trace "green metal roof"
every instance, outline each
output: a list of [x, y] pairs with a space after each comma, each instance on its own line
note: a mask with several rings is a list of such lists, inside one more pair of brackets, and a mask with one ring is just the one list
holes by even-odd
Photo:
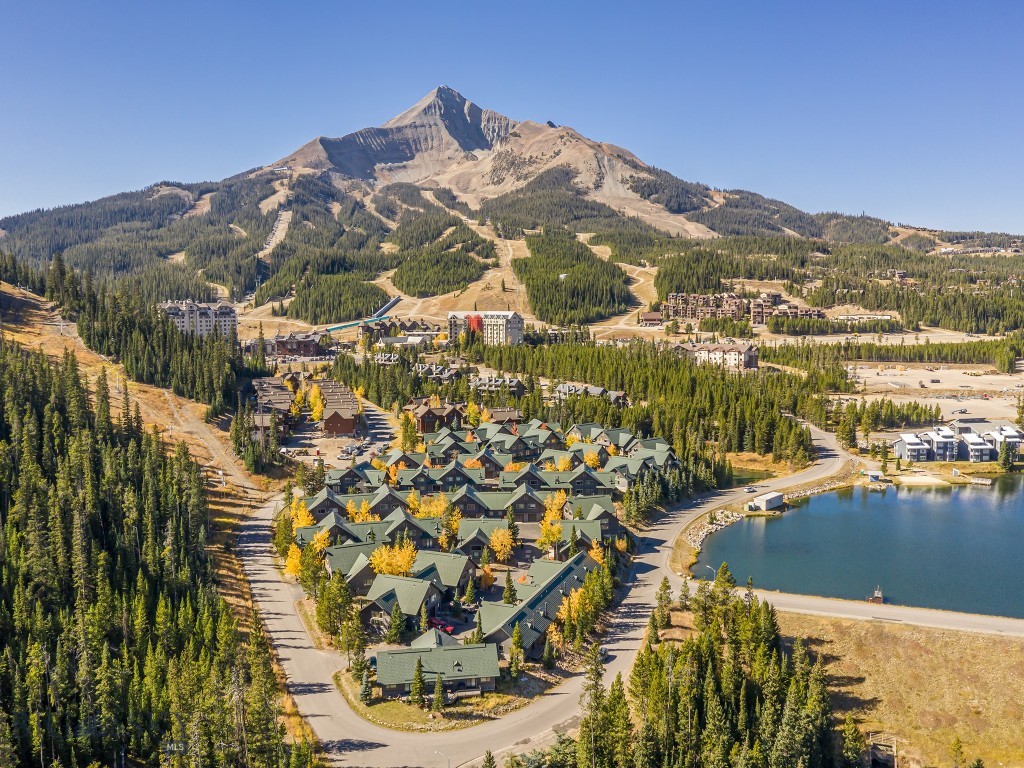
[[439, 581], [444, 587], [451, 589], [457, 587], [469, 565], [469, 558], [465, 555], [460, 554], [425, 550], [419, 550], [413, 565], [413, 573], [416, 578], [430, 579], [428, 573], [432, 570], [436, 573]]
[[421, 607], [426, 600], [431, 590], [437, 588], [429, 581], [415, 578], [378, 574], [371, 585], [367, 595], [367, 600], [371, 603], [376, 603], [386, 612], [392, 611], [396, 598], [402, 612], [407, 616], [414, 617], [418, 615]]
[[496, 644], [443, 646], [432, 648], [410, 648], [377, 652], [377, 681], [382, 685], [396, 685], [411, 684], [415, 675], [416, 661], [421, 660], [424, 678], [429, 686], [439, 673], [444, 681], [453, 681], [477, 678], [496, 678], [500, 675]]

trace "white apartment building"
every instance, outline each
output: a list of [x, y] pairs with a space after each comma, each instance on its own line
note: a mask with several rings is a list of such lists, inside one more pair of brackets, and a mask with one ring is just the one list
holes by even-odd
[[220, 336], [227, 337], [237, 329], [237, 315], [233, 306], [224, 302], [214, 304], [191, 302], [168, 302], [157, 305], [168, 316], [179, 330], [185, 333], [193, 333], [200, 336], [206, 336], [216, 331]]
[[739, 369], [758, 369], [758, 348], [749, 344], [699, 344], [691, 342], [679, 347], [698, 364], [714, 364]]
[[473, 312], [450, 312], [448, 317], [449, 327], [449, 338], [455, 339], [464, 332], [473, 331], [480, 335], [485, 345], [492, 346], [508, 344], [515, 345], [523, 343], [525, 327], [524, 318], [516, 311], [475, 311]]

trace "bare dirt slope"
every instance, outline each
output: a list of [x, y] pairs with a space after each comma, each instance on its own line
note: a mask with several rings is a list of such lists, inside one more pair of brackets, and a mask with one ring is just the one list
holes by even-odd
[[208, 193], [201, 196], [184, 215], [184, 218], [189, 218], [202, 216], [207, 214], [211, 211], [212, 200], [214, 193]]
[[266, 214], [283, 206], [287, 200], [289, 191], [289, 181], [286, 177], [275, 181], [273, 185], [275, 192], [266, 198], [260, 201], [259, 206], [261, 213]]

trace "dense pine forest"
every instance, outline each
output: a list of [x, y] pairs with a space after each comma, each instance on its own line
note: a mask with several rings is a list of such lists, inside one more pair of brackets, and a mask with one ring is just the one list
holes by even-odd
[[767, 328], [770, 333], [797, 336], [848, 333], [879, 334], [900, 332], [904, 329], [898, 320], [874, 319], [855, 322], [817, 318], [769, 317], [767, 324]]
[[[327, 284], [318, 280], [324, 275], [345, 275], [361, 281], [372, 280], [382, 271], [397, 265], [396, 257], [380, 250], [380, 241], [389, 233], [386, 225], [354, 198], [341, 192], [326, 177], [304, 176], [293, 182], [291, 202], [292, 220], [284, 240], [270, 252], [268, 270], [269, 276], [256, 291], [255, 303], [259, 305], [288, 295], [294, 290], [298, 307], [289, 314], [310, 322], [341, 322], [350, 318], [351, 312], [336, 299], [325, 293]], [[372, 293], [371, 288], [361, 291], [352, 285], [345, 285], [346, 292], [361, 301]]]
[[519, 259], [512, 262], [515, 272], [525, 285], [531, 310], [542, 321], [558, 325], [575, 325], [597, 321], [628, 311], [636, 300], [628, 287], [628, 276], [614, 264], [600, 259], [585, 245], [579, 242], [571, 232], [559, 229], [545, 229], [543, 234], [528, 236], [526, 241], [531, 253], [530, 259]]
[[801, 343], [762, 347], [760, 351], [762, 360], [812, 371], [833, 368], [847, 361], [970, 364], [988, 364], [1004, 372], [1014, 372], [1016, 360], [1024, 357], [1024, 339], [1018, 333], [1009, 338], [961, 343], [933, 343], [928, 340], [921, 344], [880, 344], [864, 341], [847, 341], [831, 344]]
[[432, 296], [460, 290], [483, 275], [487, 267], [494, 263], [497, 255], [493, 241], [482, 238], [459, 219], [421, 198], [424, 209], [407, 209], [399, 225], [388, 237], [388, 242], [398, 245], [400, 263], [391, 280], [402, 293], [418, 297]]
[[286, 744], [279, 721], [279, 697], [268, 644], [257, 615], [247, 640], [241, 636], [234, 616], [217, 593], [207, 550], [208, 515], [201, 471], [182, 445], [172, 452], [141, 425], [137, 410], [127, 403], [115, 417], [103, 373], [92, 404], [72, 354], [55, 365], [0, 338], [0, 488], [0, 549], [0, 634], [4, 639], [0, 663], [0, 763], [6, 766], [166, 765], [161, 750], [180, 749], [190, 764], [286, 768], [315, 764], [308, 746]]
[[405, 294], [416, 297], [434, 296], [464, 289], [472, 282], [480, 278], [486, 269], [480, 261], [459, 250], [452, 252], [440, 252], [433, 250], [425, 250], [410, 257], [401, 263], [392, 277], [393, 284]]
[[287, 308], [287, 315], [315, 325], [330, 323], [339, 323], [362, 318], [371, 315], [387, 303], [390, 297], [383, 289], [348, 274], [338, 274], [320, 275], [308, 275], [303, 281], [301, 288]]
[[[685, 355], [671, 354], [656, 344], [637, 342], [625, 347], [586, 345], [554, 345], [546, 347], [486, 347], [482, 356], [489, 367], [522, 375], [588, 383], [627, 392], [631, 405], [621, 411], [621, 425], [668, 439], [682, 460], [703, 455], [711, 444], [724, 451], [751, 451], [761, 454], [773, 454], [776, 459], [804, 463], [814, 454], [810, 433], [782, 414], [789, 413], [823, 425], [827, 420], [827, 399], [821, 394], [830, 388], [845, 388], [845, 373], [836, 365], [812, 373], [807, 378], [767, 371], [748, 376], [709, 366], [694, 365]], [[598, 398], [583, 398], [584, 402], [602, 400]]]
[[[262, 214], [257, 203], [272, 193], [271, 178], [242, 175], [216, 183], [184, 184], [161, 183], [141, 191], [126, 193], [87, 203], [37, 211], [1, 219], [5, 249], [29, 265], [44, 265], [56, 254], [62, 254], [67, 264], [84, 272], [89, 270], [97, 278], [130, 276], [152, 300], [180, 298], [204, 299], [213, 296], [207, 280], [224, 285], [237, 299], [255, 286], [257, 274], [254, 256], [269, 233], [276, 214]], [[202, 197], [208, 198], [209, 211], [193, 215]], [[187, 268], [167, 261], [174, 254], [182, 254]], [[202, 268], [204, 280], [195, 274]]]
[[236, 381], [239, 376], [259, 375], [263, 370], [263, 358], [243, 359], [236, 336], [223, 338], [215, 334], [203, 337], [180, 332], [166, 316], [131, 289], [131, 284], [123, 281], [95, 284], [88, 273], [83, 277], [65, 265], [59, 256], [52, 261], [41, 282], [46, 297], [60, 305], [66, 316], [76, 320], [79, 334], [89, 348], [124, 365], [126, 373], [133, 380], [171, 389], [177, 394], [210, 405], [210, 416], [220, 415], [235, 402]]

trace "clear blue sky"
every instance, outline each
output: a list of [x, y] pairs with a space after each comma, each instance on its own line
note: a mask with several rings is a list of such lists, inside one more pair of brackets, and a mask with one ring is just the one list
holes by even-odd
[[552, 120], [630, 149], [648, 162], [717, 187], [751, 189], [812, 211], [841, 210], [927, 226], [1024, 232], [1024, 5], [1018, 3], [890, 2], [809, 2], [544, 3], [264, 2], [5, 2], [0, 49], [0, 215], [93, 198], [163, 180], [218, 179], [277, 159], [317, 135], [339, 135], [385, 121], [438, 84], [448, 84], [479, 104], [518, 119]]

